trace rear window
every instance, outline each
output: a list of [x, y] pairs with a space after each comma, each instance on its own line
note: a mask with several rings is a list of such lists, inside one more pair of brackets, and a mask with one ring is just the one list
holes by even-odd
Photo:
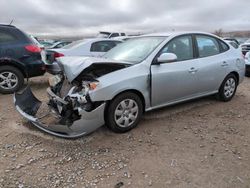
[[91, 47], [90, 51], [93, 52], [106, 52], [113, 48], [114, 47], [118, 44], [122, 42], [116, 41], [99, 41], [94, 43], [91, 46]]
[[[220, 43], [221, 47], [221, 52], [225, 52], [225, 51], [229, 50], [229, 46], [224, 42], [220, 40], [217, 41]], [[228, 43], [233, 44], [237, 45], [238, 46], [235, 42], [231, 41], [231, 42]], [[236, 47], [233, 45], [233, 47], [237, 48], [239, 47]]]
[[16, 40], [16, 37], [12, 35], [9, 33], [4, 32], [0, 31], [0, 43], [2, 43], [11, 42]]

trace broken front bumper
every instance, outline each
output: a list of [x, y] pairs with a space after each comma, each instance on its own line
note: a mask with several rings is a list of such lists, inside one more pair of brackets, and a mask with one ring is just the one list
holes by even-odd
[[56, 115], [52, 116], [59, 121], [53, 121], [57, 123], [49, 124], [44, 124], [42, 119], [47, 116], [53, 114], [52, 111], [44, 115], [38, 115], [41, 117], [38, 117], [37, 112], [42, 107], [42, 102], [37, 99], [34, 95], [28, 86], [25, 90], [20, 93], [14, 93], [14, 103], [17, 110], [22, 116], [28, 120], [35, 126], [41, 130], [45, 132], [59, 137], [68, 138], [75, 138], [83, 136], [88, 134], [105, 124], [104, 117], [104, 112], [106, 103], [102, 104], [95, 109], [89, 112], [83, 110], [79, 111], [80, 119], [73, 122], [73, 124], [69, 126], [67, 125], [62, 125], [58, 123], [60, 121]]

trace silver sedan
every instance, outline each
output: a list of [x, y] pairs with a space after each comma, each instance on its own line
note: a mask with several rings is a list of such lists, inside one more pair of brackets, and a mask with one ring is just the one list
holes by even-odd
[[50, 114], [57, 118], [54, 122], [45, 124], [43, 120], [47, 115], [38, 113], [41, 103], [33, 94], [28, 87], [24, 92], [15, 94], [15, 104], [17, 109], [22, 115], [36, 126], [46, 132], [60, 137], [73, 138], [88, 134], [105, 124], [112, 130], [119, 133], [127, 132], [137, 126], [144, 112], [171, 105], [193, 99], [210, 95], [215, 95], [218, 99], [226, 102], [231, 100], [235, 94], [237, 87], [243, 80], [245, 72], [245, 65], [244, 60], [240, 52], [226, 43], [221, 39], [211, 34], [200, 32], [179, 32], [181, 33], [158, 34], [147, 35], [133, 38], [121, 44], [114, 48], [101, 58], [73, 57], [58, 58], [58, 64], [53, 64], [48, 67], [49, 72], [56, 75], [50, 79], [50, 86], [47, 90], [49, 98], [48, 106]]

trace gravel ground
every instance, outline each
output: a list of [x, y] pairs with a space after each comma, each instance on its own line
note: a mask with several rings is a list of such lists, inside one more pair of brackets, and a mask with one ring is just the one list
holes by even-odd
[[[67, 140], [54, 137], [41, 132], [21, 118], [14, 108], [11, 95], [0, 95], [0, 139], [0, 187], [109, 187], [113, 188], [128, 187], [168, 187], [175, 188], [179, 187], [206, 188], [250, 188], [250, 79], [246, 78], [244, 82], [238, 89], [236, 96], [231, 102], [225, 103], [217, 101], [212, 97], [205, 98], [148, 113], [144, 115], [143, 119], [137, 128], [126, 134], [116, 134], [103, 127], [90, 135], [76, 140]], [[37, 78], [32, 80], [31, 85], [37, 96], [42, 99], [46, 96], [45, 91], [47, 84], [45, 78]]]

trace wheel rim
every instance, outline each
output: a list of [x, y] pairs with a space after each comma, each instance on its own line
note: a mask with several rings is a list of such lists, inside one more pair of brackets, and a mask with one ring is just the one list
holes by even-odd
[[233, 78], [229, 78], [226, 82], [224, 86], [224, 95], [228, 98], [232, 97], [235, 91], [236, 87], [236, 82]]
[[0, 87], [4, 89], [8, 89], [8, 90], [12, 89], [16, 87], [18, 83], [18, 78], [14, 73], [10, 72], [1, 72], [0, 75]]
[[138, 105], [135, 100], [130, 99], [126, 99], [122, 101], [121, 101], [118, 105], [115, 110], [114, 116], [116, 124], [121, 127], [125, 128], [131, 126], [136, 120], [137, 119], [139, 110]]

